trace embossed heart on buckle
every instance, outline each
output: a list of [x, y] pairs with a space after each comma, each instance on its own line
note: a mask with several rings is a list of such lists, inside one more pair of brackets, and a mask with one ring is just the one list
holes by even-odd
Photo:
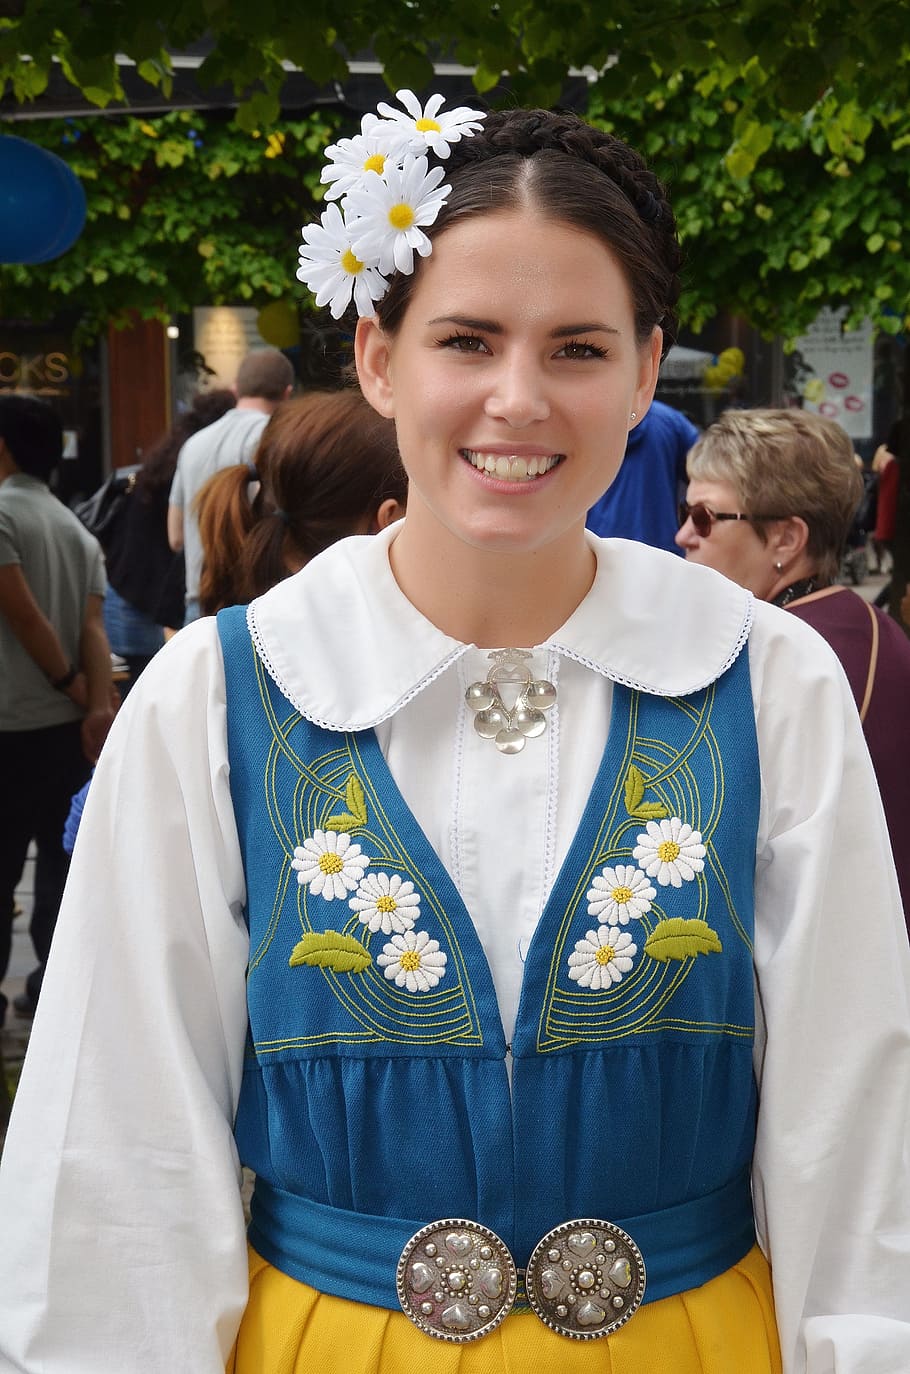
[[566, 1243], [568, 1249], [579, 1258], [586, 1259], [595, 1249], [597, 1244], [596, 1237], [589, 1232], [573, 1233], [568, 1237]]
[[455, 1256], [461, 1258], [468, 1254], [472, 1247], [473, 1243], [471, 1234], [463, 1233], [450, 1233], [445, 1240], [445, 1247]]
[[622, 1258], [615, 1261], [608, 1272], [608, 1276], [613, 1283], [622, 1288], [627, 1288], [630, 1284], [632, 1280], [632, 1270], [631, 1265], [628, 1259]]
[[576, 1314], [576, 1320], [581, 1327], [592, 1327], [602, 1324], [606, 1318], [606, 1311], [594, 1303], [589, 1301], [579, 1305]]
[[410, 1271], [410, 1280], [411, 1286], [416, 1293], [423, 1294], [432, 1286], [435, 1280], [435, 1271], [423, 1262], [418, 1261], [413, 1264]]

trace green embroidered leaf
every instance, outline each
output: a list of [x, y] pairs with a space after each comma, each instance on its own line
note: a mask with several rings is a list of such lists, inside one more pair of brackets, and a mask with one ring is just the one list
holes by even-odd
[[644, 820], [652, 820], [666, 817], [669, 813], [667, 807], [661, 803], [653, 802], [643, 802], [630, 812], [634, 817]]
[[357, 939], [332, 930], [321, 932], [307, 932], [294, 948], [289, 959], [289, 965], [293, 967], [303, 965], [330, 968], [337, 972], [347, 972], [358, 973], [364, 971], [373, 960], [369, 952]]
[[631, 765], [628, 770], [625, 781], [625, 800], [627, 811], [634, 815], [644, 796], [645, 788], [645, 781], [642, 773], [635, 765]]
[[363, 825], [367, 824], [367, 811], [363, 786], [356, 774], [351, 774], [346, 784], [346, 802], [349, 813], [354, 816], [359, 824]]
[[343, 832], [348, 832], [357, 826], [363, 823], [359, 818], [346, 812], [342, 812], [328, 817], [324, 823], [324, 829], [328, 831]]
[[658, 961], [681, 960], [703, 954], [722, 951], [722, 944], [716, 932], [710, 928], [704, 920], [694, 919], [672, 918], [660, 922], [648, 938], [644, 947], [645, 954]]

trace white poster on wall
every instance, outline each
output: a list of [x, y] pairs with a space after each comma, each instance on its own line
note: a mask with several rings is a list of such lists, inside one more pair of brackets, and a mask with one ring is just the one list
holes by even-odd
[[847, 314], [846, 308], [835, 310], [824, 308], [807, 331], [794, 342], [803, 365], [799, 370], [798, 386], [804, 408], [835, 420], [852, 439], [868, 439], [872, 437], [873, 409], [873, 362], [874, 336], [872, 324], [867, 320], [857, 329], [844, 333], [843, 324]]
[[208, 389], [230, 387], [234, 381], [240, 361], [250, 350], [268, 346], [257, 330], [258, 311], [255, 307], [222, 306], [218, 307], [198, 307], [193, 310], [194, 348], [202, 357], [206, 368], [212, 371], [205, 374], [205, 384]]

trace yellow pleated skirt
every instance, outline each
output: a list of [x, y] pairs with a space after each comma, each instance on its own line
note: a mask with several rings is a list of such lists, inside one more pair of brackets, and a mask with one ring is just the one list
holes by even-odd
[[598, 1341], [575, 1341], [551, 1332], [528, 1310], [510, 1314], [498, 1329], [477, 1341], [459, 1345], [436, 1340], [418, 1331], [404, 1314], [325, 1295], [281, 1273], [251, 1250], [249, 1302], [226, 1374], [423, 1374], [637, 1374], [780, 1374], [781, 1366], [768, 1264], [756, 1246], [737, 1265], [701, 1287], [641, 1307], [626, 1326]]

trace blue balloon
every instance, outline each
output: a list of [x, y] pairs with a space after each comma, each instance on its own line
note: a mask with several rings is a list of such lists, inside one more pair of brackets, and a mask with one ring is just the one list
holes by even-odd
[[86, 201], [83, 187], [72, 169], [58, 156], [39, 146], [14, 136], [0, 136], [0, 262], [34, 264], [50, 261], [67, 251], [79, 237], [86, 220]]

